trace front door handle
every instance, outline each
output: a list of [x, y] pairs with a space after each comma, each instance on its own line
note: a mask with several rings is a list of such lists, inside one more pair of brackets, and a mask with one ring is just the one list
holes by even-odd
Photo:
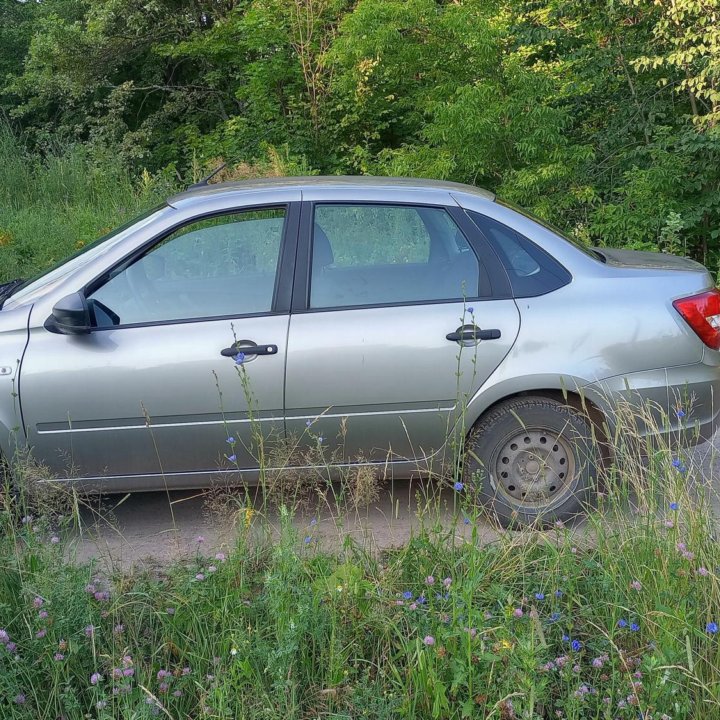
[[501, 335], [500, 329], [481, 329], [473, 324], [460, 326], [457, 330], [446, 335], [446, 339], [450, 341], [462, 343], [471, 343], [483, 340], [488, 340], [499, 339]]
[[278, 346], [273, 344], [262, 345], [258, 345], [251, 341], [247, 340], [242, 340], [237, 342], [232, 346], [221, 350], [221, 356], [235, 358], [240, 352], [245, 356], [260, 355], [274, 355], [278, 353]]

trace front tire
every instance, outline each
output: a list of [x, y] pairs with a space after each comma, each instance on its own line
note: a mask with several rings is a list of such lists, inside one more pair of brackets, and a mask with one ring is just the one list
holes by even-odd
[[566, 522], [584, 512], [585, 507], [593, 496], [601, 455], [598, 443], [594, 442], [591, 421], [579, 411], [557, 400], [541, 397], [528, 396], [510, 399], [499, 404], [482, 416], [468, 437], [464, 467], [465, 485], [475, 488], [478, 499], [504, 527], [536, 525], [544, 526], [557, 521]]

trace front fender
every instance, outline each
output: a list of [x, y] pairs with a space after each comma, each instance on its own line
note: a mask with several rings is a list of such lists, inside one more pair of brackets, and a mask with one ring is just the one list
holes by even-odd
[[19, 380], [22, 358], [28, 343], [28, 322], [31, 306], [24, 306], [12, 310], [0, 311], [0, 455], [10, 460], [18, 449], [25, 447], [25, 435], [20, 403]]

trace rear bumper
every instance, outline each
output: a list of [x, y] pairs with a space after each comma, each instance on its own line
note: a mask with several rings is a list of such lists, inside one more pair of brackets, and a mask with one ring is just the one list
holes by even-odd
[[688, 444], [696, 444], [710, 439], [720, 425], [720, 367], [702, 363], [645, 371], [610, 377], [584, 386], [583, 391], [587, 397], [603, 410], [611, 430], [636, 432], [641, 437], [648, 435], [659, 435]]

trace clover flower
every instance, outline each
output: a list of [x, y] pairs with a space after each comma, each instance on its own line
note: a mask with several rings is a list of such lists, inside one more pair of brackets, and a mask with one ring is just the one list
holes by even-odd
[[435, 639], [432, 635], [428, 635], [424, 637], [423, 642], [426, 646], [431, 646], [435, 645]]

